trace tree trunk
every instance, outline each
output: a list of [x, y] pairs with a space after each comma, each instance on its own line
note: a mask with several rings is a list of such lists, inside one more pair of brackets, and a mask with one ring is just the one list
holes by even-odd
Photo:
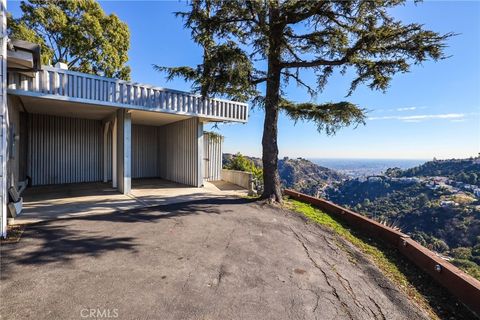
[[262, 198], [280, 202], [282, 201], [282, 197], [280, 185], [280, 178], [278, 172], [278, 147], [277, 143], [278, 115], [278, 90], [276, 96], [275, 93], [269, 93], [268, 87], [272, 85], [267, 84], [267, 92], [265, 104], [265, 116], [262, 143], [263, 151], [262, 155], [264, 188]]
[[281, 25], [276, 25], [278, 14], [277, 8], [270, 8], [270, 32], [268, 62], [268, 69], [266, 87], [264, 128], [263, 132], [262, 143], [263, 151], [262, 156], [263, 168], [264, 190], [262, 198], [277, 202], [282, 202], [282, 195], [280, 185], [280, 178], [278, 172], [278, 147], [277, 143], [278, 129], [278, 119], [279, 111], [278, 106], [280, 98], [280, 87], [281, 73], [280, 60], [281, 56], [280, 43], [282, 31]]

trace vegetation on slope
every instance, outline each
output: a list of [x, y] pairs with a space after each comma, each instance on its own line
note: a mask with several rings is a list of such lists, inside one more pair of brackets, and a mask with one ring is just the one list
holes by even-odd
[[[303, 158], [293, 159], [285, 158], [279, 160], [279, 172], [283, 187], [293, 189], [317, 197], [324, 197], [340, 205], [345, 206], [376, 220], [398, 227], [422, 245], [449, 258], [451, 262], [472, 276], [480, 280], [480, 203], [471, 192], [456, 192], [444, 187], [432, 188], [427, 179], [410, 181], [402, 180], [397, 177], [409, 177], [414, 173], [427, 178], [429, 174], [438, 174], [449, 177], [457, 177], [456, 172], [462, 172], [461, 176], [480, 176], [480, 171], [475, 171], [477, 167], [476, 159], [472, 159], [428, 162], [420, 167], [403, 171], [395, 168], [387, 170], [387, 176], [362, 181], [357, 179], [351, 180], [333, 170], [319, 166]], [[257, 158], [228, 154], [224, 154], [224, 166], [231, 169], [255, 172], [261, 177], [261, 160]]]
[[[345, 176], [335, 171], [318, 165], [308, 160], [302, 158], [292, 159], [286, 157], [279, 160], [278, 164], [280, 177], [283, 188], [288, 188], [297, 190], [301, 192], [315, 196], [323, 196], [325, 189], [331, 184], [347, 178]], [[248, 157], [237, 153], [236, 155], [228, 154], [223, 154], [223, 164], [224, 168], [229, 169], [253, 172], [256, 177], [261, 170], [261, 159], [253, 157]], [[258, 181], [263, 181], [258, 176]]]
[[464, 307], [442, 287], [438, 285], [419, 269], [399, 254], [395, 248], [350, 229], [347, 225], [316, 208], [308, 204], [294, 200], [287, 200], [286, 207], [305, 216], [309, 219], [323, 226], [337, 234], [351, 243], [355, 246], [371, 260], [399, 289], [405, 293], [422, 308], [428, 312], [429, 316], [433, 319], [473, 319], [474, 315]]
[[225, 154], [223, 156], [223, 168], [225, 169], [243, 171], [252, 173], [257, 181], [257, 183], [261, 183], [263, 180], [263, 171], [261, 167], [258, 163], [254, 161], [250, 158], [243, 155], [239, 153], [235, 155]]
[[[345, 206], [376, 220], [396, 225], [418, 242], [430, 249], [453, 258], [452, 262], [474, 277], [480, 280], [480, 209], [478, 201], [473, 197], [466, 194], [456, 194], [444, 188], [430, 189], [422, 182], [407, 184], [387, 179], [382, 179], [377, 181], [368, 181], [350, 180], [343, 183], [335, 189], [328, 189], [328, 199], [338, 204]], [[455, 201], [454, 205], [445, 205], [450, 201]]]
[[480, 186], [480, 157], [475, 157], [477, 158], [462, 159], [438, 160], [430, 161], [416, 167], [404, 170], [398, 168], [394, 168], [387, 170], [386, 174], [392, 177], [415, 177], [444, 176], [460, 182]]

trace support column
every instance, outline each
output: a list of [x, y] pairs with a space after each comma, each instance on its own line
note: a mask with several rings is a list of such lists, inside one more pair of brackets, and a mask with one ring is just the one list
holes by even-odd
[[7, 237], [7, 188], [6, 181], [7, 176], [6, 167], [7, 156], [6, 149], [7, 147], [6, 132], [7, 94], [6, 90], [7, 86], [7, 26], [6, 22], [7, 18], [6, 13], [6, 0], [0, 0], [0, 35], [1, 37], [0, 44], [0, 119], [1, 128], [0, 129], [0, 237]]
[[131, 190], [131, 114], [125, 109], [121, 109], [117, 111], [117, 170], [118, 188], [120, 192], [124, 194], [128, 194]]
[[204, 137], [203, 132], [203, 123], [199, 120], [198, 119], [197, 132], [197, 187], [201, 187], [205, 184], [203, 183], [204, 171], [204, 167], [203, 163], [204, 159], [204, 145], [203, 141]]

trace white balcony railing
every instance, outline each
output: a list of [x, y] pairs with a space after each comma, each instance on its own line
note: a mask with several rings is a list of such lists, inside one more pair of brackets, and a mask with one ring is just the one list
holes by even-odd
[[248, 115], [248, 104], [218, 99], [209, 99], [203, 100], [200, 96], [189, 93], [126, 81], [98, 76], [51, 67], [43, 66], [41, 71], [37, 72], [34, 78], [28, 77], [17, 72], [8, 72], [8, 93], [20, 95], [25, 95], [80, 102], [85, 103], [144, 110], [189, 115], [201, 117], [219, 121], [227, 121], [246, 122]]

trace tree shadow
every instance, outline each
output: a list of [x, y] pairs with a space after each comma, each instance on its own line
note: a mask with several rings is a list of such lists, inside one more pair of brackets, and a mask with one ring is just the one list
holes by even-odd
[[257, 201], [253, 199], [235, 198], [227, 196], [218, 196], [220, 197], [200, 199], [193, 197], [187, 197], [184, 202], [154, 205], [124, 210], [118, 210], [112, 213], [102, 214], [94, 214], [77, 217], [65, 218], [68, 220], [102, 221], [128, 223], [141, 222], [154, 222], [159, 220], [191, 215], [206, 214], [222, 214], [235, 212], [235, 210], [222, 208], [221, 205], [241, 205]]
[[226, 197], [222, 198], [203, 199], [194, 201], [123, 210], [119, 210], [112, 213], [88, 215], [35, 223], [27, 226], [19, 243], [1, 244], [1, 279], [8, 279], [17, 265], [43, 266], [49, 264], [67, 264], [84, 257], [98, 257], [106, 253], [121, 251], [136, 252], [138, 248], [137, 238], [129, 236], [121, 236], [93, 235], [87, 230], [77, 230], [82, 222], [89, 221], [108, 222], [100, 229], [106, 234], [115, 234], [114, 230], [117, 224], [151, 223], [170, 218], [203, 214], [223, 214], [236, 211], [222, 208], [221, 204], [242, 205], [253, 201], [248, 199]]

